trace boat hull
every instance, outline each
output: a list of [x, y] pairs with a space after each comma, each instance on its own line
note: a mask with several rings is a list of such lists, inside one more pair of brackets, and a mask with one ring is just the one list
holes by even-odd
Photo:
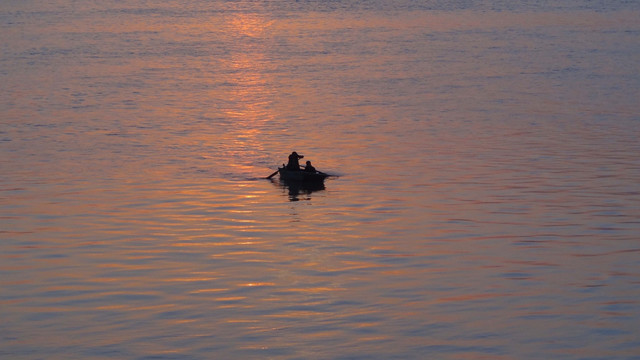
[[278, 171], [281, 179], [291, 182], [308, 183], [321, 183], [328, 175], [316, 172], [298, 171], [292, 171], [285, 168], [279, 168]]

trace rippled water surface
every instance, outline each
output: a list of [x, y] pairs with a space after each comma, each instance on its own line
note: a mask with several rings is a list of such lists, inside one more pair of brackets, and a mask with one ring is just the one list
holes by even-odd
[[[14, 359], [640, 359], [640, 27], [640, 7], [635, 2], [617, 1], [301, 1], [76, 1], [4, 1], [0, 11], [0, 358]], [[314, 189], [266, 179], [295, 150], [333, 177]]]

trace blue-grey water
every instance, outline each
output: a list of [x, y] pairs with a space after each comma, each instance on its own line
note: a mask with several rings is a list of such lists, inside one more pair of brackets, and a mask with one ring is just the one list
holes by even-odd
[[[187, 0], [5, 1], [0, 3], [0, 359], [640, 359], [640, 2], [631, 1], [529, 1]], [[321, 170], [335, 175], [319, 189], [306, 189], [266, 179], [295, 149]]]

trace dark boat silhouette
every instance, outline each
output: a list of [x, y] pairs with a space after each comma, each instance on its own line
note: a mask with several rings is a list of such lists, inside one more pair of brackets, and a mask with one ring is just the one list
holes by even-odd
[[287, 170], [284, 166], [278, 169], [278, 172], [281, 179], [288, 182], [292, 183], [313, 184], [321, 183], [330, 175], [317, 171], [312, 172], [303, 170], [297, 171]]

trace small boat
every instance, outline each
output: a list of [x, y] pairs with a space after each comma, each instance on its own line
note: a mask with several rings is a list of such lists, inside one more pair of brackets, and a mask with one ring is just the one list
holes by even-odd
[[330, 175], [317, 171], [313, 172], [303, 170], [297, 171], [288, 170], [284, 167], [282, 167], [277, 169], [281, 179], [289, 182], [312, 183], [321, 183], [325, 179]]

